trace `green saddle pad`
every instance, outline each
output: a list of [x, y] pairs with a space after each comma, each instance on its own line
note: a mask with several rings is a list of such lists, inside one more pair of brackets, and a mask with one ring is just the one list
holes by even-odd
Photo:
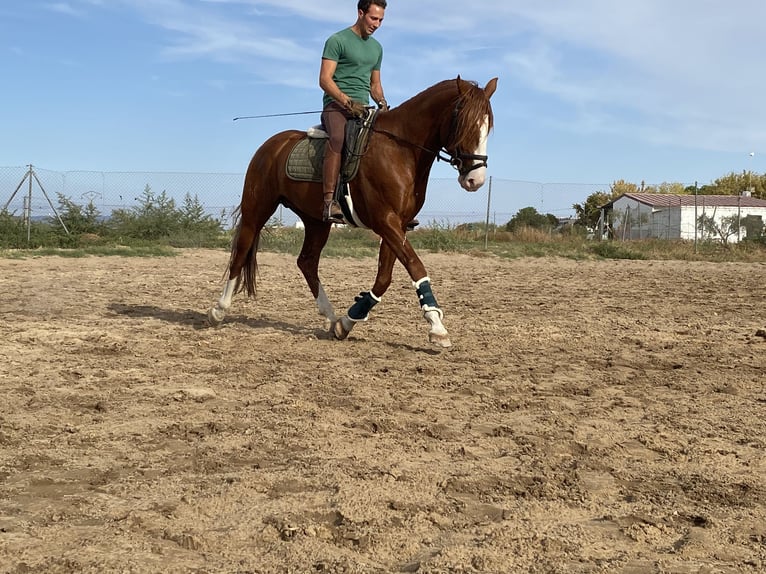
[[289, 155], [286, 165], [286, 171], [288, 176], [292, 179], [298, 181], [321, 182], [324, 151], [327, 139], [313, 138], [305, 137], [296, 143]]

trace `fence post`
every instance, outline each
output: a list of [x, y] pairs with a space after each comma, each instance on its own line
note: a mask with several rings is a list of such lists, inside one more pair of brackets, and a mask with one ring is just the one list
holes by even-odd
[[492, 180], [492, 175], [489, 178], [488, 190], [487, 205], [485, 225], [485, 237], [484, 246], [485, 252], [488, 248], [489, 221], [490, 215], [491, 202]]
[[694, 195], [694, 249], [695, 255], [698, 251], [698, 237], [697, 233], [698, 223], [697, 200], [698, 190], [698, 183], [699, 182], [695, 181], [694, 188], [695, 188]]
[[738, 201], [737, 202], [737, 222], [736, 220], [737, 228], [737, 241], [739, 245], [741, 238], [740, 234], [741, 228], [741, 193], [737, 197]]

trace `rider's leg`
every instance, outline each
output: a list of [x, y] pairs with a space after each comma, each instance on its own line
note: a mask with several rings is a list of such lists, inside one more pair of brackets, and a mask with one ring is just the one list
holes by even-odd
[[334, 199], [341, 167], [341, 157], [345, 135], [345, 129], [347, 118], [345, 110], [337, 102], [332, 102], [325, 107], [321, 117], [323, 125], [329, 136], [325, 146], [323, 166], [323, 188], [324, 206], [323, 217], [325, 221], [336, 222], [343, 222], [343, 216], [340, 207]]
[[334, 200], [334, 196], [340, 170], [341, 158], [341, 154], [332, 149], [328, 142], [325, 148], [323, 167], [323, 190], [324, 204], [323, 219], [326, 221], [337, 222], [342, 222], [343, 218], [342, 212], [338, 203]]

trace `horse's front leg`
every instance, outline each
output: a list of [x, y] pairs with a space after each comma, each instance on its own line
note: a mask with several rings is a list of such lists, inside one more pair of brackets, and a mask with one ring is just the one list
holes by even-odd
[[378, 270], [374, 284], [370, 291], [360, 293], [355, 299], [354, 304], [348, 309], [347, 314], [334, 322], [331, 327], [333, 336], [340, 340], [345, 339], [349, 334], [357, 322], [366, 321], [372, 308], [378, 303], [391, 284], [393, 266], [396, 260], [396, 256], [388, 247], [385, 242], [381, 242], [378, 261]]
[[452, 346], [449, 334], [442, 321], [443, 313], [438, 304], [431, 288], [430, 279], [427, 275], [425, 267], [402, 232], [395, 230], [391, 235], [394, 240], [387, 240], [384, 234], [380, 249], [378, 275], [371, 291], [362, 293], [358, 296], [346, 315], [333, 324], [333, 335], [339, 339], [345, 339], [357, 322], [366, 320], [372, 307], [377, 304], [391, 283], [393, 265], [398, 258], [406, 268], [412, 279], [424, 317], [429, 324], [429, 342], [445, 348]]
[[382, 229], [382, 237], [407, 270], [413, 282], [423, 315], [430, 327], [429, 334], [429, 342], [444, 348], [451, 347], [451, 341], [447, 330], [442, 322], [443, 313], [437, 302], [431, 287], [430, 279], [424, 265], [407, 239], [405, 234], [397, 228]]

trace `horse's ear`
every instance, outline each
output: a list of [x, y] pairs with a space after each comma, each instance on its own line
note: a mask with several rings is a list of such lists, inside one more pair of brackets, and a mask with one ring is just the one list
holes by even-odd
[[459, 74], [456, 79], [456, 83], [458, 92], [460, 94], [464, 93], [461, 87], [461, 78]]
[[489, 81], [484, 89], [486, 95], [489, 100], [496, 90], [498, 78], [496, 77]]

